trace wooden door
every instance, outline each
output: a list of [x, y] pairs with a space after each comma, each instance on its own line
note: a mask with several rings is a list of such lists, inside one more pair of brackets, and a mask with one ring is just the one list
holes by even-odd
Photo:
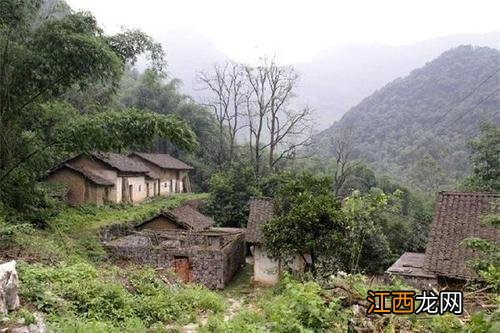
[[190, 260], [186, 257], [175, 257], [173, 263], [174, 263], [173, 267], [176, 274], [184, 283], [187, 283], [191, 281], [191, 269], [189, 261]]

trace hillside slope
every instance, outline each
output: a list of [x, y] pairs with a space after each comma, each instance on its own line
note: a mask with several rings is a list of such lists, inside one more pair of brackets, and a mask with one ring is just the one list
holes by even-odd
[[[365, 99], [346, 113], [341, 120], [316, 136], [312, 148], [312, 152], [326, 159], [333, 155], [332, 138], [350, 127], [352, 134], [353, 155], [373, 165], [377, 171], [395, 176], [401, 180], [406, 180], [411, 167], [428, 153], [437, 160], [441, 168], [446, 171], [449, 183], [462, 176], [467, 170], [467, 142], [478, 133], [480, 123], [486, 121], [500, 125], [500, 71], [500, 51], [485, 47], [460, 46], [445, 52], [436, 59], [419, 69], [412, 71], [407, 77], [395, 80]], [[479, 88], [480, 83], [490, 76]]]
[[421, 67], [447, 50], [462, 45], [470, 45], [500, 49], [500, 31], [483, 34], [465, 34], [449, 35], [408, 45], [394, 46], [379, 44], [354, 44], [340, 45], [326, 50], [320, 53], [309, 62], [294, 65], [301, 75], [301, 86], [297, 92], [302, 102], [307, 103], [315, 109], [315, 114], [318, 119], [318, 126], [323, 130], [341, 118], [344, 113], [359, 103], [366, 97], [389, 82], [397, 78], [407, 76], [413, 69]]

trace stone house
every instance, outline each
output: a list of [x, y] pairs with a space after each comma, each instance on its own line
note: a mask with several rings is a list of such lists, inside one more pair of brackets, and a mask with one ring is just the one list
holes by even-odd
[[297, 255], [296, 257], [286, 261], [272, 259], [267, 253], [263, 243], [263, 237], [261, 228], [264, 223], [274, 218], [274, 206], [272, 198], [262, 197], [260, 198], [251, 198], [249, 205], [250, 209], [246, 232], [246, 240], [250, 247], [253, 258], [253, 283], [263, 285], [275, 285], [278, 281], [280, 276], [284, 270], [290, 270], [293, 272], [303, 272], [305, 268], [306, 264], [303, 258], [308, 256]]
[[160, 213], [138, 225], [135, 229], [142, 230], [153, 230], [157, 231], [170, 230], [204, 230], [213, 226], [215, 222], [209, 217], [200, 213], [200, 212], [188, 204], [186, 204], [179, 207], [166, 211]]
[[128, 156], [132, 159], [140, 163], [141, 163], [155, 175], [157, 179], [153, 184], [153, 190], [156, 195], [167, 195], [173, 193], [191, 192], [191, 185], [188, 173], [193, 168], [185, 163], [167, 154], [151, 153], [133, 152]]
[[471, 261], [478, 258], [480, 254], [466, 247], [463, 241], [467, 238], [473, 237], [485, 239], [498, 244], [500, 240], [500, 229], [482, 223], [483, 217], [488, 214], [500, 214], [500, 193], [474, 193], [452, 192], [439, 192], [433, 220], [425, 253], [415, 254], [406, 253], [393, 265], [386, 271], [386, 275], [396, 275], [406, 280], [410, 283], [418, 287], [423, 284], [456, 285], [461, 285], [468, 281], [477, 281], [480, 277], [471, 269]]
[[105, 247], [112, 258], [119, 260], [126, 260], [159, 268], [171, 268], [184, 283], [192, 282], [202, 284], [213, 289], [223, 289], [239, 269], [245, 263], [245, 238], [244, 233], [241, 229], [227, 228], [210, 228], [212, 220], [207, 217], [204, 219], [200, 218], [201, 213], [193, 214], [193, 208], [187, 204], [159, 215], [165, 220], [150, 219], [136, 225], [110, 227], [100, 233]]
[[153, 174], [143, 165], [126, 156], [114, 153], [94, 152], [88, 155], [80, 154], [65, 161], [50, 171], [46, 179], [47, 182], [52, 183], [64, 184], [68, 186], [69, 190], [66, 197], [67, 201], [73, 204], [92, 203], [99, 205], [105, 202], [112, 202], [116, 203], [125, 202], [129, 202], [133, 203], [140, 202], [149, 197], [154, 196], [154, 192], [150, 191], [147, 185], [147, 181], [153, 181], [157, 180]]

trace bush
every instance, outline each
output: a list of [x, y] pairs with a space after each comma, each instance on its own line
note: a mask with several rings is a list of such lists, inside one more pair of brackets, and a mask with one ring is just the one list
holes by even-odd
[[195, 286], [183, 286], [168, 288], [155, 275], [153, 269], [133, 269], [129, 271], [118, 269], [101, 268], [98, 270], [90, 264], [79, 262], [71, 264], [63, 263], [55, 266], [31, 265], [20, 262], [19, 267], [19, 274], [21, 278], [21, 296], [46, 313], [52, 326], [63, 332], [88, 332], [140, 331], [159, 323], [186, 323], [194, 320], [200, 312], [221, 313], [224, 308], [221, 298], [214, 293], [204, 288]]

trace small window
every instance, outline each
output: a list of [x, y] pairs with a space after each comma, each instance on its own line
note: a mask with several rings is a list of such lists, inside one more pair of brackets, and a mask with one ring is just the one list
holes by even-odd
[[165, 188], [167, 188], [167, 182], [165, 182], [164, 185]]
[[141, 185], [138, 185], [138, 190], [140, 193], [141, 189]]

